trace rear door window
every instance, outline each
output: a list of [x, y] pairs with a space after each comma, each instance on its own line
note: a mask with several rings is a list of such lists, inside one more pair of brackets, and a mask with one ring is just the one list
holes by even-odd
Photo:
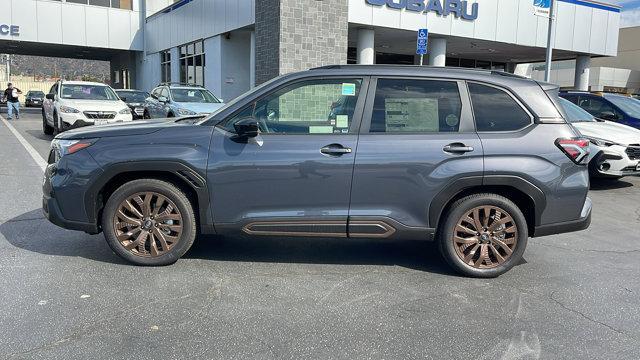
[[472, 103], [477, 132], [495, 132], [514, 131], [522, 129], [526, 127], [532, 123], [532, 118], [514, 98], [505, 91], [491, 86], [474, 83], [468, 83]]
[[370, 133], [423, 133], [458, 132], [460, 127], [460, 120], [462, 108], [462, 104], [457, 82], [451, 81], [428, 80], [378, 79], [370, 129]]

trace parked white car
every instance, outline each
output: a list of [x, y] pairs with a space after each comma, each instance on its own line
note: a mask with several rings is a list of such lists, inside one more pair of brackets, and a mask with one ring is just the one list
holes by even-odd
[[111, 87], [100, 83], [75, 81], [59, 81], [53, 85], [42, 106], [43, 132], [49, 134], [62, 132], [74, 128], [91, 125], [98, 125], [132, 121], [132, 115], [128, 106], [119, 98]]
[[590, 152], [589, 167], [591, 175], [598, 177], [619, 178], [631, 175], [640, 175], [640, 130], [621, 124], [596, 118], [578, 106], [567, 100], [560, 99], [561, 103], [570, 122], [584, 136], [590, 140]]

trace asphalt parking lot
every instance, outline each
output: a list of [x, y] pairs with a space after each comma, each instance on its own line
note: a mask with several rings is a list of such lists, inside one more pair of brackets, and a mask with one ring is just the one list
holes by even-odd
[[[530, 240], [523, 263], [496, 280], [459, 278], [441, 261], [433, 244], [416, 241], [262, 238], [200, 238], [190, 252], [175, 265], [159, 268], [144, 268], [127, 265], [111, 252], [102, 236], [62, 230], [44, 219], [40, 209], [42, 170], [11, 130], [0, 120], [0, 358], [17, 359], [250, 359], [420, 359], [640, 359], [640, 178], [594, 182], [590, 195], [594, 202], [593, 224], [587, 231]], [[36, 152], [32, 156], [46, 158], [51, 137], [42, 135], [40, 111], [32, 108], [11, 124]]]

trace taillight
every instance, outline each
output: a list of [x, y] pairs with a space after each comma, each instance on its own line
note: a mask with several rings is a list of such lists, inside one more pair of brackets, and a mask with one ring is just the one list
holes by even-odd
[[582, 138], [560, 138], [555, 141], [556, 146], [562, 150], [574, 163], [579, 164], [585, 164], [589, 156], [589, 140]]

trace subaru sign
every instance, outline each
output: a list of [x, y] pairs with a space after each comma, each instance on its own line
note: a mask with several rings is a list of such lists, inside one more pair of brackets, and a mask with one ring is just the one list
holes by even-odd
[[385, 6], [392, 9], [396, 9], [400, 10], [404, 9], [408, 11], [420, 13], [426, 13], [433, 12], [441, 16], [447, 16], [452, 14], [457, 18], [461, 18], [467, 20], [476, 20], [478, 16], [478, 3], [469, 4], [469, 1], [465, 0], [366, 0], [367, 4], [375, 6]]
[[16, 25], [0, 24], [0, 36], [19, 36], [19, 26]]
[[417, 40], [417, 49], [416, 54], [419, 55], [423, 55], [427, 54], [428, 29], [420, 29], [419, 31], [418, 29]]

